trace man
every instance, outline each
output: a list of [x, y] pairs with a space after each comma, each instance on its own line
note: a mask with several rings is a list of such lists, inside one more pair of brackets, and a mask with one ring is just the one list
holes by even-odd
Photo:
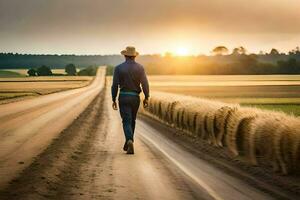
[[145, 98], [142, 105], [146, 108], [148, 106], [149, 90], [149, 86], [148, 82], [143, 66], [135, 62], [135, 59], [139, 54], [134, 47], [128, 46], [130, 47], [126, 47], [126, 50], [121, 51], [121, 54], [125, 56], [125, 62], [115, 67], [112, 86], [111, 88], [112, 98], [113, 103], [112, 104], [113, 109], [117, 111], [117, 106], [116, 99], [118, 92], [118, 88], [120, 88], [119, 99], [119, 103], [120, 113], [122, 120], [123, 125], [123, 129], [125, 136], [125, 143], [123, 149], [125, 151], [127, 151], [127, 154], [134, 154], [134, 148], [133, 144], [134, 140], [134, 134], [136, 117], [137, 113], [140, 103], [140, 99], [139, 95], [141, 91], [141, 85]]

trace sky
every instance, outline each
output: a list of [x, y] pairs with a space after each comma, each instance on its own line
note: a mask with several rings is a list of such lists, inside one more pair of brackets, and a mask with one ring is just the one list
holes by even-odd
[[257, 53], [261, 50], [267, 52], [276, 47], [281, 52], [286, 52], [300, 45], [300, 0], [294, 0], [156, 0], [0, 0], [0, 52], [10, 52], [44, 54], [117, 54], [128, 45], [135, 46], [141, 54], [162, 54], [166, 52], [181, 53], [197, 55], [202, 54], [209, 54], [215, 46], [223, 45], [231, 49], [242, 45], [250, 52]]

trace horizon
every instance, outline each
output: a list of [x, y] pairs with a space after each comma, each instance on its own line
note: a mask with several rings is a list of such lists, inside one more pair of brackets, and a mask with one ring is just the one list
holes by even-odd
[[[64, 53], [34, 53], [26, 52], [28, 53], [12, 52], [0, 52], [0, 54], [11, 54], [28, 55], [32, 55], [37, 56], [41, 55], [62, 56], [123, 56], [123, 55], [119, 53], [109, 54], [84, 54]], [[229, 53], [220, 55], [214, 55], [210, 50], [210, 53], [206, 54], [187, 54], [183, 53], [183, 55], [180, 55], [180, 53], [172, 52], [169, 51], [161, 53], [156, 53], [140, 54], [136, 57], [143, 56], [158, 56], [165, 57], [166, 54], [170, 54], [173, 57], [189, 57], [208, 56], [206, 57], [215, 56], [228, 56], [232, 55], [232, 49], [229, 49]], [[268, 51], [263, 51], [263, 54], [260, 53], [262, 52], [251, 52], [247, 51], [245, 55], [249, 55], [253, 54], [260, 55], [268, 55], [272, 49], [275, 49], [279, 51], [279, 55], [288, 55], [290, 51], [297, 50], [298, 46], [295, 47], [285, 52], [279, 50], [281, 49], [273, 48]]]

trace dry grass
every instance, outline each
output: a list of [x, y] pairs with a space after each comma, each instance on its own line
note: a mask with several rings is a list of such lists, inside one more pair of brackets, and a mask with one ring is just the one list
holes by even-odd
[[[159, 92], [153, 92], [147, 109], [141, 111], [145, 114], [158, 119], [170, 126], [175, 127], [189, 134], [200, 138], [215, 146], [222, 146], [228, 149], [232, 156], [241, 158], [250, 164], [266, 166], [273, 166], [273, 170], [286, 174], [295, 172], [299, 172], [300, 160], [300, 119], [280, 112], [263, 111], [259, 109], [247, 107], [241, 107], [235, 104], [230, 104], [198, 98], [167, 93]], [[261, 158], [261, 162], [257, 162], [257, 158]]]

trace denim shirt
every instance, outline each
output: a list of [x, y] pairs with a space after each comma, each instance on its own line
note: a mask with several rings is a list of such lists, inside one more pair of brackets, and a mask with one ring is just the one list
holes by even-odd
[[[111, 87], [112, 99], [114, 101], [115, 101], [118, 93], [118, 88], [120, 88], [120, 91], [129, 92], [134, 92], [138, 94], [143, 90], [146, 99], [147, 98], [149, 97], [149, 86], [148, 82], [143, 66], [130, 59], [125, 59], [127, 60], [123, 63], [115, 67], [113, 77], [113, 82]], [[142, 85], [142, 89], [141, 91], [141, 87]]]

